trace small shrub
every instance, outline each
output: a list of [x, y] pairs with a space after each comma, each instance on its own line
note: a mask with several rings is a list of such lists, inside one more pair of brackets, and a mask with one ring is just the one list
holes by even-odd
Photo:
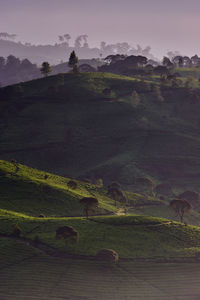
[[96, 256], [97, 259], [103, 261], [114, 263], [118, 262], [119, 258], [119, 256], [117, 252], [111, 249], [103, 249], [99, 251]]
[[74, 243], [78, 241], [78, 233], [73, 227], [69, 226], [63, 226], [58, 228], [57, 227], [56, 234], [56, 239], [64, 239], [66, 244], [66, 248], [68, 244], [68, 242], [69, 240]]
[[75, 190], [77, 187], [78, 186], [76, 181], [72, 180], [70, 180], [67, 184], [68, 188]]
[[44, 214], [40, 214], [39, 217], [40, 218], [45, 218], [45, 215]]

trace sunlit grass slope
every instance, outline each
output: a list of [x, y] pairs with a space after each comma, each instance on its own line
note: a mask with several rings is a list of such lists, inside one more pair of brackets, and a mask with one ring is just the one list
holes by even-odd
[[[0, 160], [0, 205], [1, 209], [5, 209], [34, 216], [38, 216], [43, 213], [46, 216], [81, 216], [83, 213], [83, 209], [79, 202], [80, 199], [86, 196], [93, 196], [98, 198], [99, 202], [99, 208], [96, 213], [105, 214], [114, 212], [117, 210], [114, 206], [114, 201], [106, 196], [106, 191], [93, 185], [77, 181], [77, 187], [75, 190], [68, 188], [67, 183], [71, 180], [68, 178], [62, 177], [47, 173], [34, 169], [19, 164], [17, 173], [15, 172], [16, 168], [13, 163]], [[45, 175], [49, 175], [47, 179], [45, 179]]]
[[[133, 258], [171, 257], [192, 256], [200, 250], [200, 230], [198, 227], [190, 226], [170, 221], [166, 219], [144, 216], [131, 215], [123, 216], [91, 217], [88, 219], [82, 217], [70, 218], [34, 218], [23, 215], [18, 215], [14, 213], [1, 210], [0, 212], [1, 234], [12, 234], [13, 224], [18, 224], [22, 232], [22, 237], [28, 238], [33, 240], [37, 239], [47, 245], [65, 253], [77, 255], [95, 256], [100, 249], [105, 248], [111, 248], [118, 252], [121, 258]], [[69, 244], [66, 250], [65, 240], [56, 240], [55, 235], [57, 227], [67, 225], [76, 229], [79, 234], [79, 239], [77, 243]]]

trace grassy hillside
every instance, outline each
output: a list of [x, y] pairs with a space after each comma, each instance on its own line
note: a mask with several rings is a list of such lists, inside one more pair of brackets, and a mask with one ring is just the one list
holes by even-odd
[[[30, 239], [34, 241], [36, 237], [39, 242], [36, 246], [40, 246], [40, 242], [44, 243], [48, 246], [57, 249], [63, 253], [78, 255], [95, 256], [100, 249], [105, 248], [111, 248], [118, 252], [121, 258], [131, 258], [174, 257], [194, 256], [200, 249], [200, 230], [198, 227], [186, 226], [182, 224], [174, 222], [173, 223], [166, 219], [133, 215], [122, 216], [96, 217], [90, 217], [89, 219], [77, 217], [67, 218], [35, 218], [9, 211], [0, 210], [1, 221], [1, 234], [11, 235], [15, 224], [18, 224], [22, 232], [22, 238]], [[71, 226], [77, 230], [79, 234], [79, 239], [77, 243], [69, 244], [66, 250], [65, 240], [56, 240], [55, 235], [57, 227], [67, 225]], [[23, 242], [27, 245], [27, 240]]]
[[[121, 215], [119, 208], [124, 204], [117, 203], [116, 208], [114, 205], [114, 200], [107, 197], [105, 189], [90, 184], [77, 181], [78, 185], [77, 189], [73, 190], [67, 187], [67, 183], [70, 179], [51, 174], [48, 174], [48, 178], [44, 180], [45, 173], [36, 169], [32, 169], [23, 165], [18, 165], [18, 172], [12, 162], [0, 161], [0, 212], [1, 234], [12, 234], [13, 227], [16, 223], [21, 228], [23, 237], [34, 240], [37, 237], [41, 241], [52, 247], [65, 251], [65, 241], [55, 240], [55, 232], [57, 227], [67, 224], [73, 227], [78, 231], [80, 236], [79, 241], [76, 245], [71, 245], [67, 252], [75, 254], [88, 255], [95, 255], [100, 248], [114, 248], [120, 255], [120, 257], [130, 258], [139, 257], [168, 256], [191, 255], [199, 245], [200, 232], [198, 228], [174, 223], [166, 219], [150, 217], [141, 214], [160, 216], [164, 215], [169, 218], [174, 218], [174, 213], [168, 209], [164, 202], [156, 200], [153, 206], [151, 198], [144, 200], [145, 199], [141, 194], [127, 193], [129, 205], [136, 205], [132, 209], [132, 215]], [[79, 202], [82, 197], [91, 195], [97, 197], [100, 204], [96, 214], [111, 214], [115, 213], [116, 215], [105, 217], [91, 217], [88, 220], [84, 217], [78, 217], [83, 215], [83, 210]], [[193, 213], [191, 219], [192, 222], [199, 220], [198, 214]], [[46, 217], [44, 218], [37, 218], [42, 212]]]
[[[159, 102], [155, 94], [153, 86], [161, 84], [158, 80], [154, 81], [151, 77], [144, 82], [135, 78], [103, 73], [82, 73], [78, 75], [62, 74], [21, 84], [22, 88], [21, 96], [16, 96], [11, 89], [0, 102], [0, 129], [1, 157], [5, 159], [15, 158], [20, 162], [38, 168], [66, 176], [98, 178], [102, 177], [106, 183], [116, 180], [133, 190], [132, 185], [136, 177], [148, 176], [154, 179], [155, 183], [168, 182], [179, 192], [185, 189], [193, 189], [199, 191], [200, 146], [199, 129], [200, 94], [199, 90], [195, 90], [195, 101], [185, 88], [172, 88], [168, 86], [160, 86], [164, 102]], [[131, 105], [133, 89], [138, 92], [140, 99], [140, 104], [135, 108]], [[105, 93], [106, 88], [110, 93]]]
[[[198, 263], [181, 264], [176, 261], [195, 261], [195, 256], [200, 250], [200, 228], [193, 226], [186, 226], [177, 222], [172, 222], [166, 219], [146, 216], [140, 214], [158, 215], [167, 214], [172, 217], [163, 202], [157, 200], [157, 205], [148, 205], [147, 201], [152, 201], [151, 196], [145, 203], [143, 195], [127, 192], [127, 197], [137, 207], [131, 212], [135, 215], [90, 216], [88, 220], [84, 217], [71, 217], [75, 215], [82, 215], [79, 199], [84, 196], [95, 195], [100, 201], [99, 214], [118, 213], [119, 205], [115, 208], [113, 200], [107, 197], [105, 189], [94, 185], [78, 181], [78, 189], [70, 190], [67, 186], [69, 179], [18, 164], [18, 172], [12, 162], [0, 161], [0, 276], [1, 280], [0, 293], [4, 300], [51, 299], [82, 299], [86, 300], [99, 299], [111, 300], [114, 296], [116, 300], [124, 300], [135, 297], [139, 300], [152, 299], [179, 299], [194, 299], [198, 294], [199, 281], [190, 278], [199, 278]], [[69, 242], [67, 248], [64, 240], [57, 240], [55, 235], [57, 227], [69, 225], [78, 231], [79, 237], [77, 243]], [[96, 260], [96, 253], [103, 248], [111, 248], [118, 252], [120, 257], [119, 265], [112, 265]], [[13, 236], [13, 228], [16, 224], [21, 230], [21, 237]], [[174, 258], [176, 263], [156, 263], [151, 260], [167, 261]], [[42, 218], [36, 217], [42, 212], [48, 217]], [[192, 284], [185, 289], [188, 280], [192, 280]], [[45, 175], [49, 175], [47, 179], [43, 179]]]
[[[16, 174], [16, 167], [10, 162], [0, 161], [0, 208], [27, 214], [33, 216], [38, 216], [41, 214], [48, 216], [79, 216], [83, 215], [83, 209], [79, 202], [80, 199], [87, 196], [94, 196], [98, 198], [99, 202], [99, 206], [97, 213], [102, 214], [111, 213], [117, 211], [117, 209], [114, 205], [114, 201], [106, 196], [106, 191], [103, 189], [93, 185], [77, 181], [77, 187], [75, 190], [68, 187], [67, 184], [71, 179], [58, 176], [27, 167], [23, 165], [18, 165], [19, 169]], [[45, 175], [49, 175], [47, 179], [43, 179]]]

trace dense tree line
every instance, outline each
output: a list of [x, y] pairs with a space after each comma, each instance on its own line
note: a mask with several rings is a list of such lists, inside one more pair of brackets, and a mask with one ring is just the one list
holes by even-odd
[[31, 80], [40, 77], [40, 72], [36, 64], [32, 64], [28, 59], [25, 59], [21, 60], [12, 55], [8, 55], [7, 59], [3, 57], [0, 57], [0, 83], [2, 86], [5, 85], [17, 83], [19, 82]]
[[156, 59], [151, 53], [151, 46], [142, 47], [138, 45], [134, 47], [126, 42], [120, 42], [111, 44], [104, 41], [100, 41], [99, 46], [93, 47], [90, 46], [88, 40], [88, 35], [86, 34], [80, 35], [75, 38], [73, 44], [71, 41], [71, 37], [69, 33], [59, 35], [57, 40], [54, 45], [34, 45], [30, 43], [23, 43], [19, 41], [15, 41], [16, 35], [3, 32], [0, 35], [0, 56], [4, 56], [10, 53], [21, 58], [26, 57], [30, 60], [39, 64], [40, 64], [48, 58], [49, 64], [58, 64], [61, 60], [65, 60], [66, 53], [68, 57], [74, 49], [79, 57], [88, 59], [105, 57], [111, 54], [120, 53], [118, 54], [135, 55], [141, 55], [146, 56], [150, 59]]

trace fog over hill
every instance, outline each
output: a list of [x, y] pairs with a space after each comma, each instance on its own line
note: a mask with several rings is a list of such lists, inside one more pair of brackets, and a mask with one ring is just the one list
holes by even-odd
[[151, 52], [151, 47], [147, 46], [143, 48], [139, 45], [133, 47], [126, 42], [121, 42], [113, 44], [108, 44], [104, 41], [100, 42], [99, 47], [91, 47], [88, 42], [88, 37], [86, 34], [76, 37], [74, 43], [70, 42], [71, 38], [70, 34], [58, 35], [56, 43], [47, 45], [35, 45], [28, 43], [23, 43], [19, 41], [15, 41], [16, 35], [3, 32], [0, 35], [0, 56], [6, 57], [11, 54], [21, 59], [28, 58], [32, 63], [40, 64], [44, 61], [48, 61], [52, 64], [57, 64], [61, 62], [67, 60], [72, 50], [75, 50], [79, 58], [89, 59], [94, 58], [98, 58], [105, 57], [108, 55], [119, 53], [119, 54], [136, 55], [144, 55], [150, 59], [156, 59]]

